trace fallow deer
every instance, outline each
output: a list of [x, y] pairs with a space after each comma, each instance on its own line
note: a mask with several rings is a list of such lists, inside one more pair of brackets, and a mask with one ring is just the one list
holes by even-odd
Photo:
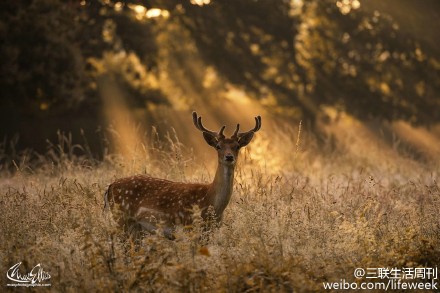
[[[192, 223], [193, 213], [193, 206], [197, 205], [200, 209], [202, 218], [206, 220], [208, 216], [208, 207], [212, 207], [216, 220], [220, 222], [224, 211], [230, 200], [233, 189], [234, 173], [239, 150], [249, 144], [255, 134], [261, 127], [261, 116], [255, 117], [255, 127], [247, 132], [239, 132], [239, 123], [231, 137], [227, 139], [224, 134], [225, 126], [221, 127], [219, 133], [209, 130], [203, 126], [201, 117], [193, 112], [193, 122], [196, 128], [201, 131], [206, 142], [218, 152], [218, 166], [213, 182], [209, 184], [175, 182], [143, 175], [134, 176], [117, 180], [109, 186], [105, 194], [105, 207], [113, 206], [114, 203], [118, 204], [125, 219], [130, 219], [140, 225], [142, 229], [152, 232], [157, 229], [157, 223], [162, 222], [165, 236], [172, 238], [172, 232], [175, 225], [187, 225]], [[120, 224], [127, 223], [121, 220]]]

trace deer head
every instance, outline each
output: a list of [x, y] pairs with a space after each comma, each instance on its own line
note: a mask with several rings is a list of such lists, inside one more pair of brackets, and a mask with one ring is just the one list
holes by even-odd
[[225, 165], [234, 166], [236, 163], [239, 150], [249, 144], [253, 137], [255, 132], [257, 132], [261, 127], [261, 116], [256, 116], [255, 119], [256, 124], [254, 128], [246, 132], [239, 132], [240, 125], [238, 123], [233, 134], [230, 138], [226, 138], [224, 134], [225, 126], [222, 126], [219, 132], [216, 132], [209, 130], [203, 126], [201, 116], [198, 116], [196, 112], [193, 112], [193, 122], [197, 129], [201, 131], [205, 140], [211, 147], [215, 148], [218, 154], [218, 160], [220, 164]]

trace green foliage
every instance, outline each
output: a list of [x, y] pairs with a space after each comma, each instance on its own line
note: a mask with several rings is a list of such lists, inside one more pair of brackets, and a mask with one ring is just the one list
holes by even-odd
[[1, 6], [0, 37], [2, 41], [0, 52], [2, 58], [0, 94], [2, 98], [1, 104], [9, 107], [6, 109], [18, 108], [28, 115], [51, 107], [73, 107], [84, 99], [84, 87], [86, 79], [83, 68], [83, 57], [80, 48], [75, 44], [75, 40], [78, 28], [74, 20], [75, 14], [69, 7], [55, 0], [39, 0], [37, 1], [23, 1], [3, 2]]
[[[240, 100], [240, 94], [266, 108], [268, 112], [290, 119], [303, 119], [307, 125], [328, 117], [325, 109], [332, 108], [364, 120], [375, 118], [392, 121], [402, 119], [414, 124], [434, 124], [440, 120], [440, 109], [439, 51], [427, 36], [419, 36], [409, 30], [402, 17], [382, 3], [382, 11], [367, 1], [271, 1], [267, 0], [213, 1], [201, 6], [195, 1], [95, 1], [25, 0], [0, 3], [0, 30], [2, 63], [0, 74], [0, 135], [20, 134], [24, 145], [42, 149], [43, 141], [36, 142], [36, 135], [43, 140], [58, 129], [74, 131], [80, 128], [96, 129], [97, 125], [107, 124], [111, 118], [104, 115], [109, 92], [118, 92], [118, 97], [138, 121], [155, 122], [157, 106], [173, 110], [188, 110], [194, 106], [221, 107], [225, 99]], [[401, 8], [420, 7], [420, 14], [430, 7], [402, 1]], [[28, 125], [43, 123], [37, 132], [30, 133]], [[434, 29], [427, 32], [432, 39], [438, 38]]]
[[[36, 0], [34, 1], [18, 1], [2, 3], [0, 29], [2, 62], [0, 91], [2, 108], [9, 111], [12, 109], [18, 115], [40, 115], [47, 112], [57, 115], [80, 108], [91, 108], [95, 113], [100, 111], [95, 107], [100, 106], [95, 69], [89, 62], [89, 58], [101, 58], [107, 53], [126, 51], [133, 51], [143, 58], [148, 68], [154, 67], [155, 44], [148, 27], [135, 22], [124, 14], [117, 14], [103, 2], [97, 1], [89, 2], [85, 8], [78, 2], [65, 2], [57, 0]], [[132, 91], [138, 100], [148, 98], [148, 93], [128, 85], [127, 90]], [[142, 78], [136, 72], [136, 68], [131, 68], [133, 75], [123, 76], [136, 80]], [[158, 97], [157, 89], [153, 89], [153, 97]], [[122, 76], [115, 76], [116, 80], [120, 80]]]
[[[311, 56], [305, 60], [311, 68], [314, 68], [317, 76], [312, 95], [326, 104], [338, 105], [352, 114], [360, 118], [379, 117], [389, 120], [401, 119], [415, 123], [421, 123], [428, 124], [439, 119], [438, 113], [432, 110], [440, 105], [436, 93], [440, 87], [440, 82], [436, 77], [440, 68], [438, 63], [436, 51], [423, 48], [417, 40], [405, 32], [399, 29], [399, 24], [389, 15], [376, 11], [372, 14], [356, 11], [346, 15], [342, 15], [337, 8], [324, 2], [319, 2], [311, 13], [318, 15], [320, 20], [311, 28], [319, 35], [311, 44], [305, 46]], [[311, 16], [308, 11], [303, 17], [307, 18]]]
[[334, 1], [249, 1], [232, 2], [216, 1], [211, 5], [200, 7], [186, 4], [180, 20], [190, 31], [207, 63], [212, 64], [230, 81], [255, 92], [256, 97], [263, 98], [272, 92], [278, 104], [300, 108], [304, 115], [314, 119], [320, 114], [320, 105], [328, 105], [343, 109], [360, 118], [380, 117], [389, 120], [402, 119], [416, 123], [428, 123], [440, 120], [436, 109], [440, 106], [437, 94], [440, 87], [438, 76], [439, 68], [438, 51], [422, 47], [416, 38], [399, 29], [399, 25], [390, 15], [376, 11], [369, 13], [357, 7], [348, 12], [337, 6]]

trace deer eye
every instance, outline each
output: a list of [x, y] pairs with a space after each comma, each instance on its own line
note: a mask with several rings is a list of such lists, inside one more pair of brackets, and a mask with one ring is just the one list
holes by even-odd
[[222, 147], [218, 144], [214, 147], [218, 150], [222, 149], [220, 148]]

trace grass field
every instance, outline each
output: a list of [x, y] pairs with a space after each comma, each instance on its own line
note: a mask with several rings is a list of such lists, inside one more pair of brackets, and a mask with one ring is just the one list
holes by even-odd
[[[355, 126], [346, 128], [335, 128], [333, 138], [319, 142], [304, 129], [298, 146], [296, 129], [281, 132], [261, 132], [239, 158], [232, 201], [225, 211], [223, 224], [207, 235], [197, 220], [192, 231], [176, 230], [177, 239], [173, 241], [153, 235], [139, 239], [131, 239], [119, 229], [110, 214], [103, 211], [103, 195], [107, 186], [116, 178], [139, 173], [180, 181], [195, 182], [208, 182], [213, 178], [215, 166], [208, 162], [201, 162], [196, 154], [173, 139], [161, 144], [146, 143], [144, 151], [128, 159], [108, 154], [103, 161], [97, 162], [86, 156], [75, 156], [68, 142], [53, 146], [50, 152], [31, 164], [23, 153], [12, 161], [3, 151], [0, 185], [0, 270], [2, 277], [1, 292], [7, 282], [5, 273], [12, 265], [22, 261], [22, 272], [40, 263], [50, 275], [51, 291], [58, 292], [261, 292], [323, 291], [323, 282], [356, 281], [353, 274], [355, 268], [373, 268], [434, 267], [440, 263], [440, 211], [439, 160], [416, 160], [397, 143], [387, 147], [366, 137]], [[206, 151], [216, 155], [206, 145]], [[44, 288], [33, 288], [39, 292]]]

